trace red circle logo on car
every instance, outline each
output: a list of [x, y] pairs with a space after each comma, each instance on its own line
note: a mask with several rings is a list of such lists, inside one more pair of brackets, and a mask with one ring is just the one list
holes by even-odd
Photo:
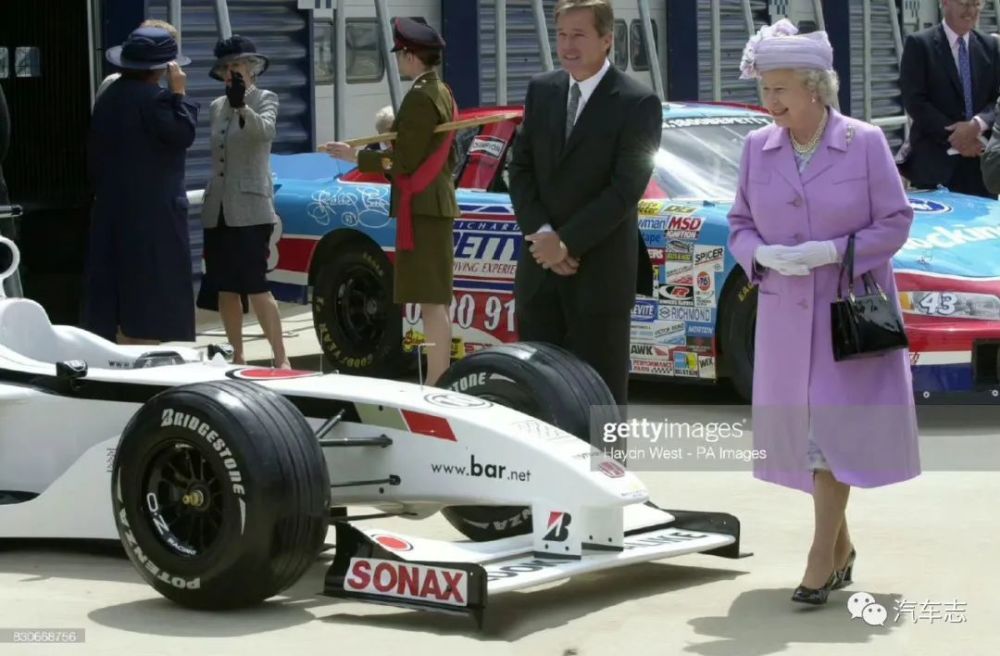
[[373, 540], [380, 545], [392, 551], [409, 551], [413, 549], [413, 545], [407, 541], [394, 536], [384, 535], [378, 535], [373, 537]]
[[227, 372], [230, 377], [245, 380], [282, 380], [323, 375], [319, 372], [296, 370], [288, 370], [268, 368], [249, 368], [247, 369], [239, 369]]

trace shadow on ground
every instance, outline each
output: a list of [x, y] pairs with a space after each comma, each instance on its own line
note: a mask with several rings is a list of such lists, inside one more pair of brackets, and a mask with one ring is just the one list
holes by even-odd
[[900, 599], [900, 595], [872, 593], [875, 600], [887, 610], [888, 618], [883, 625], [869, 626], [861, 618], [853, 619], [846, 603], [855, 590], [843, 590], [832, 593], [826, 605], [817, 607], [794, 604], [790, 600], [790, 589], [760, 589], [743, 592], [735, 599], [727, 616], [697, 618], [689, 622], [697, 635], [715, 639], [687, 646], [684, 651], [701, 656], [761, 656], [782, 652], [795, 653], [793, 644], [816, 645], [829, 645], [831, 653], [836, 653], [839, 646], [869, 643], [875, 638], [888, 635], [902, 626], [894, 622], [894, 604]]

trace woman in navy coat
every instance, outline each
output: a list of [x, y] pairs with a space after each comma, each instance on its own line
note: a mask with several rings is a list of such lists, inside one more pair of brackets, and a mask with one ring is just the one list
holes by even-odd
[[[124, 73], [103, 93], [95, 104], [88, 144], [89, 171], [95, 193], [86, 276], [86, 296], [83, 315], [83, 327], [101, 336], [122, 343], [155, 343], [163, 341], [195, 341], [195, 311], [188, 220], [188, 203], [184, 184], [186, 151], [193, 144], [199, 106], [186, 97], [186, 77], [180, 67], [191, 61], [178, 55], [177, 43], [169, 33], [159, 28], [138, 28], [123, 45], [109, 50], [106, 57]], [[158, 86], [165, 73], [169, 89]]]

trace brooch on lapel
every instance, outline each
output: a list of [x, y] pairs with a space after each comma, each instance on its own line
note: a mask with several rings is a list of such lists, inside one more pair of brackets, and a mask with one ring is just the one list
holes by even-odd
[[848, 146], [849, 146], [854, 136], [855, 130], [854, 126], [848, 126], [846, 133], [846, 142]]

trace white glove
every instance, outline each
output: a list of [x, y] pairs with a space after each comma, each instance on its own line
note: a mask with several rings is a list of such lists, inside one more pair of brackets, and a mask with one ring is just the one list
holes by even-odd
[[783, 245], [765, 245], [757, 248], [755, 252], [755, 260], [762, 266], [773, 270], [782, 275], [791, 276], [804, 276], [809, 274], [809, 267], [789, 257], [788, 252], [791, 248]]
[[784, 256], [794, 262], [812, 269], [825, 265], [837, 263], [839, 260], [835, 245], [832, 241], [809, 241], [797, 246], [789, 247]]

